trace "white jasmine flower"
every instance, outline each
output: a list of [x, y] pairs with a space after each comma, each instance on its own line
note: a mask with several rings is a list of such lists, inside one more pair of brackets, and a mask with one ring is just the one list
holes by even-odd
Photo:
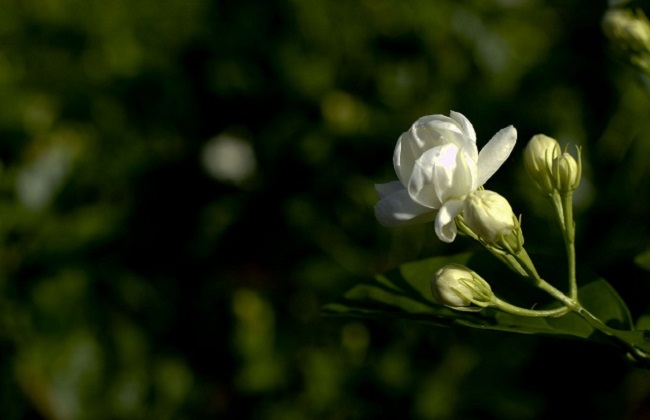
[[395, 149], [393, 161], [399, 181], [376, 185], [376, 189], [380, 199], [375, 208], [375, 214], [379, 222], [388, 227], [435, 220], [435, 231], [441, 241], [450, 242], [454, 241], [457, 232], [454, 218], [462, 210], [465, 197], [483, 185], [497, 170], [509, 156], [515, 144], [517, 133], [514, 127], [510, 126], [498, 131], [479, 153], [476, 143], [476, 134], [470, 121], [462, 114], [452, 111], [449, 118], [440, 114], [421, 117], [408, 130], [400, 136]]

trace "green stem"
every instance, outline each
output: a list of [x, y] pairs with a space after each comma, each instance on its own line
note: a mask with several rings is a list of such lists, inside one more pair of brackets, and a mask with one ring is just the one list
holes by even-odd
[[538, 287], [548, 293], [563, 304], [567, 310], [574, 312], [586, 321], [590, 326], [604, 334], [621, 347], [625, 349], [632, 358], [646, 366], [650, 365], [650, 348], [645, 348], [650, 346], [639, 346], [632, 343], [634, 338], [630, 336], [631, 331], [618, 330], [608, 326], [579, 303], [576, 298], [568, 296], [563, 293], [544, 280], [540, 277], [525, 250], [520, 251], [515, 256], [520, 265], [525, 268], [531, 279], [533, 279]]
[[535, 310], [523, 308], [516, 306], [501, 300], [502, 299], [495, 298], [494, 305], [495, 303], [495, 307], [504, 312], [509, 313], [515, 315], [529, 317], [558, 317], [564, 315], [570, 311], [567, 307], [563, 307], [549, 310]]
[[526, 276], [526, 272], [523, 267], [521, 267], [511, 255], [497, 250], [493, 247], [487, 244], [467, 226], [462, 215], [458, 215], [456, 218], [456, 224], [458, 229], [463, 233], [469, 236], [473, 239], [481, 244], [492, 254], [509, 267], [519, 274], [525, 277]]
[[[596, 329], [611, 339], [615, 343], [625, 350], [630, 357], [645, 367], [650, 367], [650, 347], [649, 349], [646, 340], [640, 346], [636, 337], [631, 336], [632, 331], [614, 329], [608, 326], [585, 308], [581, 306], [576, 312], [580, 316], [592, 327]], [[637, 344], [633, 344], [636, 340]]]
[[481, 240], [465, 223], [462, 215], [457, 216], [457, 224], [459, 231], [475, 239], [500, 260], [560, 302], [564, 307], [548, 310], [534, 310], [518, 307], [503, 301], [495, 297], [492, 305], [504, 312], [516, 315], [530, 317], [558, 317], [573, 311], [593, 328], [601, 332], [625, 351], [634, 360], [645, 367], [650, 368], [650, 343], [647, 339], [640, 342], [636, 332], [631, 331], [614, 329], [608, 326], [582, 306], [577, 299], [574, 239], [575, 239], [575, 225], [573, 220], [572, 201], [572, 193], [566, 193], [562, 197], [557, 193], [551, 197], [556, 209], [565, 240], [569, 269], [570, 290], [568, 296], [541, 278], [527, 252], [523, 248], [515, 252], [503, 252]]
[[553, 204], [556, 211], [556, 215], [558, 220], [560, 224], [561, 229], [564, 233], [565, 229], [565, 220], [564, 215], [562, 198], [561, 198], [559, 193], [556, 189], [549, 197]]
[[536, 286], [550, 294], [553, 297], [562, 303], [563, 305], [572, 310], [577, 310], [581, 307], [575, 299], [567, 296], [559, 290], [541, 278], [525, 249], [522, 250], [513, 255], [520, 266], [524, 268], [528, 277], [533, 280]]
[[572, 200], [573, 196], [572, 192], [561, 193], [555, 190], [549, 197], [553, 203], [563, 236], [568, 264], [568, 268], [569, 296], [573, 299], [577, 299], [578, 290], [577, 287], [576, 266], [575, 247], [575, 223], [573, 219], [573, 204]]
[[573, 217], [573, 204], [572, 202], [573, 192], [562, 193], [563, 221], [563, 233], [567, 257], [569, 282], [569, 296], [573, 299], [577, 299], [578, 290], [577, 289], [576, 268], [575, 243], [575, 223]]
[[[570, 298], [541, 278], [526, 250], [523, 248], [515, 253], [509, 253], [501, 252], [494, 247], [485, 243], [467, 226], [461, 214], [457, 218], [457, 226], [461, 231], [484, 245], [486, 249], [507, 265], [524, 277], [529, 279], [538, 287], [545, 291], [558, 300], [567, 308], [574, 310], [578, 304], [574, 298]], [[553, 312], [550, 316], [556, 316]], [[564, 310], [562, 307], [558, 309]]]

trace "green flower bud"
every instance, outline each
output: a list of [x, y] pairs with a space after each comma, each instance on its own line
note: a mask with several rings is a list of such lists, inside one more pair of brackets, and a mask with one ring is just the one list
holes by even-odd
[[581, 175], [580, 152], [578, 148], [578, 154], [579, 158], [577, 162], [569, 153], [565, 152], [553, 160], [552, 165], [552, 171], [555, 188], [556, 188], [561, 192], [570, 192], [575, 190], [579, 186]]
[[524, 150], [524, 165], [528, 173], [542, 192], [551, 194], [554, 188], [551, 171], [552, 162], [560, 153], [560, 147], [558, 142], [554, 139], [543, 134], [539, 134], [532, 137]]
[[434, 299], [439, 303], [457, 310], [466, 311], [478, 311], [485, 307], [490, 306], [497, 300], [488, 283], [475, 272], [464, 266], [456, 264], [449, 264], [437, 271], [431, 284], [431, 289]]

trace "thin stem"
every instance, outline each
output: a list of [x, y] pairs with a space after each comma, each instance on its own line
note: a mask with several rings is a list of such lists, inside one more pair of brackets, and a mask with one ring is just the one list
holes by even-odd
[[563, 207], [563, 202], [558, 191], [557, 190], [552, 193], [549, 197], [553, 204], [556, 211], [556, 215], [558, 220], [560, 224], [560, 227], [563, 232], [565, 231], [565, 221]]
[[492, 254], [505, 264], [511, 268], [516, 272], [521, 275], [525, 277], [526, 276], [526, 272], [516, 261], [511, 255], [506, 253], [500, 252], [493, 247], [487, 244], [467, 226], [462, 215], [459, 214], [456, 218], [456, 224], [458, 229], [463, 233], [469, 236], [481, 244]]
[[572, 310], [576, 311], [581, 307], [575, 299], [569, 297], [541, 278], [524, 248], [520, 251], [513, 255], [521, 267], [525, 269], [527, 276], [535, 282], [536, 286], [545, 291], [564, 305]]
[[484, 245], [486, 249], [507, 265], [524, 277], [530, 280], [538, 287], [545, 291], [558, 300], [566, 307], [574, 310], [578, 304], [574, 298], [570, 298], [541, 278], [528, 254], [524, 248], [516, 252], [510, 253], [501, 252], [483, 241], [467, 226], [461, 214], [457, 218], [457, 226], [461, 231]]
[[[462, 216], [459, 216], [457, 226], [465, 233], [481, 243], [494, 255], [507, 265], [512, 268], [524, 277], [532, 280], [535, 285], [548, 293], [562, 303], [565, 307], [550, 311], [546, 316], [558, 316], [568, 312], [567, 308], [574, 311], [579, 305], [573, 298], [569, 298], [560, 291], [541, 278], [527, 252], [523, 248], [515, 253], [504, 253], [500, 252], [493, 247], [486, 244], [466, 225]], [[510, 309], [519, 308], [516, 310], [531, 311], [511, 305], [499, 300], [504, 306], [509, 305]], [[538, 316], [529, 314], [523, 316]], [[537, 313], [541, 311], [534, 311], [530, 313]]]
[[614, 342], [626, 350], [630, 356], [640, 363], [647, 365], [650, 358], [650, 350], [643, 349], [632, 343], [629, 337], [629, 331], [624, 331], [615, 329], [608, 326], [585, 308], [574, 298], [566, 295], [548, 283], [540, 277], [525, 250], [514, 255], [521, 266], [525, 268], [531, 279], [535, 281], [537, 286], [548, 293], [563, 304], [566, 308], [559, 308], [574, 312], [586, 321], [589, 325], [607, 336]]
[[516, 306], [501, 300], [502, 299], [495, 298], [495, 307], [504, 312], [516, 315], [528, 317], [558, 317], [564, 315], [570, 311], [570, 308], [564, 307], [548, 310], [535, 310], [523, 308]]
[[575, 300], [578, 294], [576, 271], [575, 242], [575, 223], [573, 219], [573, 203], [572, 201], [573, 195], [572, 191], [561, 193], [556, 190], [549, 197], [553, 204], [555, 209], [557, 218], [562, 232], [568, 264], [568, 269], [569, 297]]
[[639, 363], [650, 368], [650, 343], [647, 339], [639, 343], [639, 338], [631, 335], [633, 331], [619, 330], [610, 327], [582, 306], [578, 300], [577, 293], [575, 246], [575, 223], [573, 219], [573, 213], [572, 192], [565, 192], [561, 194], [556, 190], [549, 198], [553, 202], [563, 234], [567, 256], [569, 277], [569, 291], [568, 296], [541, 278], [528, 254], [522, 246], [518, 251], [509, 248], [505, 251], [485, 242], [467, 226], [462, 215], [456, 216], [456, 224], [459, 231], [475, 239], [500, 260], [524, 277], [531, 281], [539, 288], [545, 291], [561, 303], [564, 307], [548, 310], [534, 310], [519, 307], [503, 301], [496, 297], [492, 301], [492, 305], [502, 311], [510, 314], [529, 317], [558, 317], [573, 311], [593, 328], [601, 332], [625, 350], [629, 356]]
[[608, 326], [584, 307], [580, 306], [580, 308], [575, 312], [579, 315], [591, 326], [607, 336], [615, 343], [628, 352], [629, 357], [630, 356], [636, 361], [647, 367], [649, 367], [650, 354], [648, 349], [645, 349], [630, 342], [628, 335], [631, 331], [624, 331], [615, 329]]
[[572, 299], [576, 299], [578, 291], [577, 289], [576, 268], [575, 243], [575, 223], [573, 219], [573, 205], [572, 200], [573, 194], [571, 191], [566, 193], [562, 194], [563, 213], [564, 227], [563, 232], [568, 264], [569, 286], [569, 295]]

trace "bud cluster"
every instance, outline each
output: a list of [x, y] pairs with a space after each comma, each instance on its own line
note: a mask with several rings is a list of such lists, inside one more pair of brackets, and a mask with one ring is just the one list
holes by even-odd
[[578, 186], [580, 182], [582, 169], [580, 148], [576, 147], [578, 160], [566, 151], [561, 152], [559, 143], [554, 139], [543, 134], [539, 134], [532, 137], [524, 151], [524, 165], [527, 171], [535, 183], [541, 191], [548, 194], [553, 194], [555, 190], [564, 193], [574, 191]]

